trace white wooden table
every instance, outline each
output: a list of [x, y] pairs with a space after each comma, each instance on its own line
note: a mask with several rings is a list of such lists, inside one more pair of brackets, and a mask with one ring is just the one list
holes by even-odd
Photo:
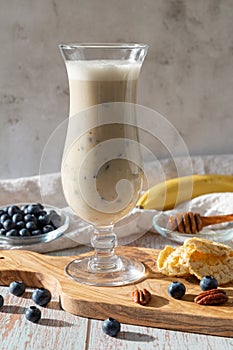
[[[54, 296], [48, 307], [42, 308], [42, 318], [38, 324], [34, 324], [26, 320], [25, 311], [31, 304], [31, 290], [27, 291], [23, 297], [17, 297], [10, 294], [7, 287], [0, 287], [0, 293], [5, 297], [5, 304], [0, 310], [0, 350], [109, 350], [140, 350], [170, 350], [233, 350], [233, 338], [228, 338], [173, 331], [169, 330], [123, 324], [121, 326], [121, 331], [116, 338], [111, 338], [102, 332], [102, 321], [74, 316], [60, 309], [59, 301]], [[60, 206], [64, 205], [59, 177], [57, 174], [43, 177], [41, 181], [36, 177], [12, 180], [0, 181], [0, 206], [11, 203], [40, 201], [40, 186], [49, 184], [50, 193], [46, 198], [46, 203]], [[193, 172], [202, 174], [206, 172], [232, 174], [233, 168], [233, 155], [221, 155], [206, 157], [193, 157]], [[130, 245], [161, 249], [170, 242], [155, 234], [148, 233]], [[87, 250], [84, 246], [73, 249], [51, 253], [49, 255], [77, 255]], [[167, 178], [175, 176], [173, 166], [169, 160], [165, 160], [162, 164]], [[180, 158], [180, 163], [184, 168], [185, 176], [185, 167], [184, 160]], [[154, 168], [150, 175], [156, 180]]]
[[[123, 324], [121, 326], [121, 331], [115, 339], [104, 334], [101, 327], [102, 321], [84, 318], [72, 315], [60, 309], [59, 301], [54, 296], [48, 307], [42, 308], [42, 318], [38, 324], [34, 324], [26, 320], [25, 315], [26, 308], [33, 304], [31, 300], [32, 289], [27, 290], [23, 297], [17, 297], [10, 294], [7, 287], [0, 287], [0, 293], [5, 297], [5, 303], [0, 312], [0, 350], [29, 350], [33, 349], [42, 350], [105, 350], [111, 349], [132, 350], [152, 349], [161, 350], [167, 349], [178, 350], [188, 349], [189, 350], [202, 349], [215, 350], [229, 350], [233, 349], [233, 338], [228, 338], [173, 331], [161, 329]], [[148, 233], [130, 245], [139, 246], [161, 248], [168, 242], [156, 234]], [[75, 249], [71, 249], [64, 251], [55, 252], [49, 255], [74, 255], [82, 252], [87, 249], [83, 246]]]

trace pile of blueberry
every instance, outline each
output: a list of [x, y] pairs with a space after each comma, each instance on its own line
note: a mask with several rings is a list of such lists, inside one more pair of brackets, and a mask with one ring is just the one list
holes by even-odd
[[[36, 304], [40, 306], [45, 306], [50, 302], [51, 298], [51, 294], [49, 290], [45, 288], [39, 288], [34, 291], [32, 295], [32, 299], [35, 303]], [[26, 311], [25, 315], [26, 319], [34, 323], [36, 323], [40, 320], [41, 316], [41, 312], [39, 308], [38, 307], [33, 305], [29, 307]], [[14, 281], [10, 283], [9, 288], [10, 293], [14, 295], [19, 297], [23, 295], [26, 289], [25, 284], [21, 281]], [[4, 303], [4, 299], [2, 295], [0, 295], [0, 308], [2, 307]]]
[[14, 205], [4, 207], [0, 211], [0, 236], [4, 236], [11, 237], [15, 236], [19, 237], [36, 236], [50, 232], [58, 228], [61, 224], [61, 217], [55, 210], [51, 210], [47, 211], [41, 203], [34, 204], [28, 204], [20, 206]]

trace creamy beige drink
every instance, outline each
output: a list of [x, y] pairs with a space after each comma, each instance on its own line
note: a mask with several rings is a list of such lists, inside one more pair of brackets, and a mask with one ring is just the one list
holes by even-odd
[[98, 104], [110, 102], [129, 102], [136, 103], [137, 81], [140, 69], [140, 65], [133, 61], [108, 60], [104, 61], [104, 60], [97, 61], [91, 60], [93, 61], [67, 61], [66, 64], [69, 80], [70, 98], [70, 116], [75, 114], [84, 109]]
[[[66, 145], [62, 165], [62, 183], [66, 199], [70, 207], [83, 219], [97, 226], [106, 226], [116, 222], [131, 211], [135, 205], [135, 201], [141, 188], [140, 152], [137, 143], [137, 131], [135, 125], [125, 125], [123, 116], [116, 116], [116, 122], [112, 122], [114, 113], [118, 114], [121, 108], [115, 112], [107, 103], [116, 102], [125, 102], [136, 103], [137, 81], [140, 69], [140, 65], [133, 61], [101, 61], [67, 61], [66, 63], [69, 80], [70, 96], [70, 123], [68, 127]], [[90, 118], [88, 112], [86, 119], [83, 111], [90, 107], [99, 104], [107, 104], [100, 116], [97, 108], [91, 109]], [[80, 132], [81, 126], [85, 125], [85, 132]], [[93, 118], [98, 121], [93, 128]]]

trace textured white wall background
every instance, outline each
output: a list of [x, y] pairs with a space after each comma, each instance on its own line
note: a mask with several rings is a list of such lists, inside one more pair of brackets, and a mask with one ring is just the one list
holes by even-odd
[[[68, 116], [68, 84], [64, 65], [57, 46], [62, 42], [144, 42], [149, 44], [150, 48], [140, 79], [138, 103], [156, 110], [170, 120], [180, 133], [187, 145], [191, 154], [232, 153], [233, 141], [233, 0], [65, 0], [0, 0], [0, 127], [0, 178], [10, 178], [38, 173], [41, 155], [47, 140], [53, 131]], [[59, 148], [54, 143], [54, 158], [47, 162], [45, 171], [58, 171]], [[158, 156], [163, 156], [162, 152], [158, 151]]]

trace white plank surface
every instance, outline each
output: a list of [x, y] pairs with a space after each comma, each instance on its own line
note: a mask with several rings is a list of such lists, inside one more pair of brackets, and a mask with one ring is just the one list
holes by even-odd
[[117, 338], [110, 338], [101, 332], [101, 322], [91, 321], [92, 325], [90, 330], [89, 343], [88, 349], [110, 350], [118, 349], [127, 350], [141, 350], [143, 349], [150, 350], [154, 349], [159, 350], [207, 350], [233, 350], [233, 340], [229, 338], [225, 338], [210, 336], [179, 332], [165, 330], [146, 327], [141, 327], [123, 324], [120, 332]]
[[0, 350], [30, 350], [34, 349], [41, 350], [57, 349], [55, 350], [66, 349], [85, 349], [86, 333], [88, 320], [67, 313], [60, 309], [59, 301], [53, 298], [48, 307], [40, 307], [42, 315], [41, 319], [38, 324], [34, 324], [28, 321], [25, 317], [25, 312], [30, 305], [35, 305], [31, 299], [32, 289], [27, 289], [27, 292], [21, 298], [10, 294], [7, 287], [1, 287], [0, 292], [5, 298], [4, 306], [0, 310], [0, 322], [1, 326], [0, 339]]

